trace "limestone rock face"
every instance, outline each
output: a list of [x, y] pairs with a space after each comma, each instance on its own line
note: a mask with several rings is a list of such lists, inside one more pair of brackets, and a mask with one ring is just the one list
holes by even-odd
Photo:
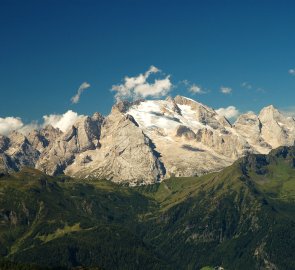
[[52, 127], [54, 126], [49, 125], [39, 130], [34, 130], [30, 132], [27, 136], [27, 138], [33, 147], [39, 151], [40, 153], [52, 143], [56, 140], [55, 139], [59, 137], [62, 133], [59, 129]]
[[[214, 149], [209, 147], [213, 145], [204, 140], [202, 141], [197, 139], [199, 130], [204, 129], [212, 130], [215, 139], [220, 135], [228, 133], [231, 126], [226, 119], [216, 113], [213, 109], [187, 98], [178, 96], [173, 101], [169, 98], [165, 100], [149, 101], [144, 101], [137, 105], [132, 105], [127, 112], [132, 115], [142, 130], [154, 143], [157, 151], [161, 154], [160, 159], [164, 165], [166, 170], [166, 177], [173, 176], [190, 176], [201, 175], [213, 171], [219, 170], [224, 167], [230, 165], [233, 161], [232, 157], [235, 154], [229, 154], [225, 156], [219, 153], [218, 148]], [[176, 105], [178, 109], [174, 109]]]
[[205, 125], [209, 125], [211, 127], [215, 129], [220, 128], [230, 127], [231, 126], [229, 122], [223, 117], [217, 114], [213, 109], [193, 100], [180, 96], [176, 96], [174, 100], [175, 100], [176, 104], [189, 106], [195, 113], [195, 120]]
[[9, 139], [8, 137], [1, 135], [0, 136], [0, 153], [2, 153], [6, 151], [8, 149], [10, 140]]
[[0, 175], [9, 173], [9, 172], [13, 171], [17, 171], [18, 169], [14, 164], [14, 163], [9, 156], [4, 153], [0, 153]]
[[[176, 99], [174, 99], [170, 96], [169, 95], [166, 99], [166, 101], [167, 101], [171, 104], [171, 108], [172, 112], [177, 113], [175, 114], [181, 115], [181, 110], [178, 106], [175, 100]], [[162, 110], [165, 112], [169, 112], [169, 110], [166, 110], [164, 105], [163, 107], [162, 105]]]
[[234, 134], [230, 133], [218, 133], [206, 128], [199, 130], [196, 136], [198, 141], [220, 154], [232, 159], [236, 159], [248, 153], [252, 153], [253, 150], [247, 141], [243, 138]]
[[54, 175], [58, 174], [63, 173], [67, 166], [68, 166], [75, 160], [75, 155], [83, 152], [87, 150], [95, 149], [95, 148], [100, 146], [99, 142], [100, 134], [100, 128], [103, 118], [101, 115], [96, 114], [92, 117], [85, 117], [77, 120], [73, 126], [63, 134], [54, 140], [54, 142], [47, 147], [42, 153], [36, 165], [36, 168], [41, 170], [50, 175]]
[[261, 130], [261, 137], [273, 147], [271, 148], [275, 148], [282, 145], [293, 145], [295, 137], [295, 120], [291, 117], [286, 117], [283, 115], [275, 108], [271, 105], [262, 109], [258, 117], [259, 117], [262, 125]]
[[191, 176], [200, 175], [219, 170], [230, 165], [238, 158], [251, 153], [267, 153], [272, 149], [282, 145], [293, 145], [295, 138], [295, 122], [293, 118], [285, 116], [272, 106], [262, 109], [258, 116], [251, 112], [239, 116], [233, 125], [224, 117], [218, 114], [214, 109], [186, 97], [176, 96], [175, 98], [169, 97], [165, 100], [140, 100], [133, 102], [121, 101], [114, 105], [110, 114], [105, 118], [97, 112], [91, 117], [86, 116], [78, 119], [73, 126], [64, 132], [50, 126], [30, 132], [27, 136], [17, 132], [13, 132], [8, 136], [0, 136], [0, 174], [18, 170], [26, 166], [37, 168], [48, 174], [53, 175], [64, 173], [71, 176], [88, 179], [92, 178], [99, 179], [103, 178], [116, 182], [132, 185], [151, 184], [172, 176]]
[[238, 133], [243, 134], [244, 134], [245, 137], [248, 137], [252, 139], [257, 138], [259, 137], [261, 133], [261, 129], [262, 125], [257, 115], [256, 115], [252, 112], [251, 112], [244, 114], [240, 115], [234, 124], [234, 127]]
[[245, 137], [256, 150], [257, 152], [262, 153], [268, 153], [271, 149], [276, 148], [283, 145], [289, 146], [294, 144], [295, 134], [295, 122], [293, 118], [285, 116], [272, 106], [269, 106], [262, 109], [258, 116], [253, 113], [249, 113], [241, 115], [234, 124], [234, 128], [241, 136]]
[[179, 125], [176, 130], [176, 136], [181, 137], [183, 137], [189, 140], [194, 140], [196, 138], [196, 134], [188, 127], [183, 125]]
[[137, 105], [144, 101], [145, 100], [139, 99], [141, 100], [137, 100], [132, 102], [125, 100], [117, 102], [112, 108], [112, 112], [116, 112], [115, 111], [122, 113], [126, 113], [131, 106], [133, 105]]
[[262, 126], [263, 126], [258, 116], [253, 113], [254, 112], [250, 112], [245, 114], [240, 115], [236, 121], [233, 126], [237, 133], [244, 137], [253, 147], [253, 149], [255, 149], [257, 153], [268, 153], [272, 148], [272, 146], [266, 141], [264, 139], [262, 135]]
[[[101, 148], [93, 151], [85, 152], [83, 156], [78, 157], [74, 164], [68, 168], [67, 173], [81, 177], [86, 177], [105, 178], [116, 182], [132, 184], [150, 184], [161, 180], [165, 174], [165, 170], [158, 158], [158, 153], [155, 152], [154, 147], [151, 141], [142, 131], [132, 116], [123, 114], [118, 111], [114, 110], [105, 120], [102, 127], [101, 138]], [[88, 157], [89, 162], [84, 162], [86, 157]], [[84, 163], [84, 167], [78, 166]]]
[[13, 131], [8, 137], [2, 136], [0, 138], [0, 167], [2, 171], [16, 171], [26, 166], [29, 167], [34, 167], [37, 160], [39, 156], [39, 152], [33, 147], [25, 136], [19, 132]]

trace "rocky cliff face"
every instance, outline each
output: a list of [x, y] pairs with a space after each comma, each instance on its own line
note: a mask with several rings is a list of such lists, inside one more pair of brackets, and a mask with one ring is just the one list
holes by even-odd
[[34, 130], [29, 133], [27, 137], [27, 138], [32, 146], [40, 152], [40, 153], [58, 138], [62, 133], [60, 130], [55, 128], [50, 125], [49, 125], [44, 128], [39, 130]]
[[25, 166], [30, 167], [34, 167], [36, 162], [39, 157], [39, 151], [33, 147], [26, 137], [22, 134], [14, 131], [8, 137], [0, 136], [0, 171], [4, 172], [8, 172], [18, 170]]
[[117, 107], [114, 107], [111, 114], [105, 120], [101, 128], [100, 148], [90, 151], [86, 151], [81, 155], [77, 156], [75, 161], [66, 171], [68, 174], [86, 178], [92, 177], [99, 178], [105, 178], [117, 182], [133, 184], [142, 184], [140, 183], [150, 184], [162, 180], [165, 174], [164, 167], [159, 158], [158, 154], [155, 150], [152, 142], [142, 131], [133, 117], [127, 114], [123, 114]]
[[280, 113], [277, 109], [272, 106], [268, 106], [261, 110], [260, 114], [258, 116], [262, 125], [261, 130], [261, 134], [262, 138], [270, 144], [274, 148], [283, 145], [291, 145], [294, 143], [295, 135], [295, 120], [291, 117], [286, 117]]
[[200, 175], [210, 172], [219, 170], [233, 163], [236, 159], [249, 153], [267, 153], [272, 149], [282, 145], [293, 145], [295, 137], [295, 122], [293, 118], [286, 117], [271, 105], [263, 109], [258, 116], [250, 112], [239, 116], [233, 125], [224, 117], [218, 114], [215, 110], [196, 101], [180, 96], [173, 98], [169, 97], [165, 100], [152, 100], [132, 102], [123, 101], [116, 104], [109, 115], [105, 118], [97, 112], [91, 117], [80, 118], [71, 128], [64, 132], [49, 126], [42, 129], [33, 131], [26, 136], [15, 132], [6, 137], [0, 135], [0, 172], [7, 172], [17, 170], [25, 166], [34, 167], [48, 174], [53, 175], [64, 173], [72, 176], [84, 178], [105, 178], [113, 181], [131, 184], [150, 184], [171, 176], [187, 176]]
[[100, 137], [100, 129], [103, 118], [100, 114], [96, 114], [91, 117], [86, 116], [80, 119], [68, 130], [55, 139], [42, 153], [37, 163], [36, 164], [36, 168], [41, 170], [50, 175], [54, 175], [58, 174], [63, 173], [68, 166], [73, 163], [76, 155], [84, 152], [88, 150], [92, 150], [98, 148], [100, 145], [99, 141]]

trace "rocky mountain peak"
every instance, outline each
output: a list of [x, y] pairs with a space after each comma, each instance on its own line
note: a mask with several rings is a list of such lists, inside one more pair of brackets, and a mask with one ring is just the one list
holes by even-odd
[[17, 131], [12, 131], [9, 135], [10, 143], [13, 144], [18, 144], [27, 143], [28, 141], [26, 137], [26, 136], [21, 133]]
[[275, 120], [275, 121], [280, 119], [284, 117], [283, 116], [273, 105], [269, 105], [269, 106], [263, 108], [260, 112], [258, 118], [263, 122]]
[[41, 157], [37, 163], [35, 167], [49, 174], [58, 174], [63, 173], [68, 166], [74, 162], [75, 156], [79, 154], [89, 150], [93, 150], [100, 147], [100, 143], [99, 143], [101, 131], [101, 126], [104, 118], [99, 114], [97, 114], [93, 117], [86, 116], [80, 118], [64, 133], [57, 137], [53, 143], [43, 151]]
[[175, 102], [180, 105], [187, 105], [191, 106], [192, 109], [197, 109], [201, 106], [205, 108], [206, 107], [207, 109], [210, 108], [198, 102], [197, 101], [183, 96], [177, 95], [174, 99]]
[[88, 116], [80, 117], [65, 133], [51, 126], [30, 132], [27, 136], [15, 131], [8, 136], [0, 136], [0, 167], [2, 171], [18, 170], [24, 166], [34, 167], [48, 174], [53, 175], [63, 173], [73, 176], [85, 178], [105, 178], [113, 181], [134, 184], [149, 184], [171, 176], [187, 176], [200, 175], [210, 172], [219, 170], [233, 163], [236, 159], [249, 153], [267, 153], [272, 149], [282, 145], [293, 145], [295, 137], [295, 122], [293, 118], [286, 117], [272, 106], [265, 107], [258, 116], [251, 112], [240, 115], [234, 124], [230, 124], [226, 118], [218, 114], [214, 109], [188, 98], [181, 96], [169, 97], [164, 100], [155, 100], [121, 101], [114, 105], [110, 114], [105, 117], [98, 113]]
[[0, 162], [0, 166], [1, 170], [6, 172], [19, 170], [23, 167], [26, 166], [30, 167], [34, 167], [37, 160], [40, 154], [38, 150], [33, 147], [29, 141], [26, 136], [19, 132], [13, 130], [8, 137], [2, 136], [0, 139], [0, 156], [1, 154]]
[[169, 95], [166, 99], [166, 102], [167, 100], [170, 104], [171, 102], [172, 107], [172, 111], [180, 115], [181, 115], [181, 110], [178, 106], [175, 100], [170, 96]]
[[51, 125], [47, 125], [43, 128], [34, 130], [28, 133], [27, 138], [33, 147], [39, 151], [41, 153], [45, 148], [49, 146], [49, 144], [55, 141], [55, 139], [59, 137], [62, 133], [62, 131], [57, 128], [55, 128]]
[[61, 135], [62, 133], [62, 131], [58, 128], [54, 128], [52, 125], [48, 124], [50, 125], [46, 125], [44, 128], [40, 129], [40, 133], [41, 133], [47, 138], [56, 137]]
[[114, 106], [113, 104], [112, 111], [113, 113], [117, 111], [121, 113], [126, 113], [131, 106], [140, 104], [140, 103], [144, 101], [143, 99], [138, 99], [140, 100], [130, 101], [126, 100], [122, 100], [118, 101]]
[[91, 117], [93, 121], [97, 121], [102, 123], [104, 119], [104, 117], [101, 113], [97, 112], [96, 112], [91, 116], [93, 117]]
[[285, 145], [292, 145], [294, 141], [295, 135], [295, 123], [294, 119], [285, 116], [277, 109], [271, 105], [262, 109], [258, 116], [261, 123], [261, 134], [263, 139], [270, 144], [273, 148], [277, 148], [278, 146]]
[[258, 117], [255, 113], [251, 112], [247, 112], [247, 113], [240, 115], [235, 122], [233, 126], [234, 126], [235, 129], [242, 133], [248, 134], [251, 136], [253, 135], [258, 136], [260, 133], [261, 129], [261, 125], [260, 121]]

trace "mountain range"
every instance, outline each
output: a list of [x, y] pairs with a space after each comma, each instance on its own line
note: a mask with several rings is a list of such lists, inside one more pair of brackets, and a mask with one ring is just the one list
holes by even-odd
[[103, 178], [115, 182], [133, 185], [150, 184], [160, 182], [164, 179], [172, 177], [185, 177], [198, 176], [213, 172], [218, 171], [230, 165], [239, 158], [251, 153], [266, 154], [272, 149], [282, 146], [288, 146], [293, 145], [295, 137], [295, 122], [293, 118], [285, 116], [272, 106], [264, 107], [257, 116], [252, 112], [240, 115], [236, 121], [232, 124], [223, 116], [219, 114], [213, 109], [194, 100], [181, 96], [169, 97], [165, 100], [140, 100], [133, 102], [121, 101], [114, 105], [109, 115], [103, 117], [99, 112], [91, 116], [80, 117], [70, 128], [64, 132], [50, 125], [40, 129], [32, 131], [24, 135], [16, 130], [7, 136], [0, 136], [0, 173], [4, 174], [20, 170], [24, 167], [35, 168], [51, 176], [62, 174], [83, 179], [92, 179]]

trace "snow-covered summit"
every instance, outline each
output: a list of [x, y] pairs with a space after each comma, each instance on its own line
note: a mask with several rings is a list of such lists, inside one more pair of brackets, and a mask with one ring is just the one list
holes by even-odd
[[272, 149], [281, 145], [292, 145], [295, 138], [295, 122], [293, 118], [286, 117], [271, 105], [262, 109], [259, 115], [250, 112], [239, 116], [233, 125], [223, 116], [218, 114], [214, 109], [192, 99], [177, 95], [175, 98], [169, 97], [164, 100], [139, 100], [135, 102], [122, 101], [113, 106], [111, 113], [106, 118], [96, 112], [91, 118], [86, 116], [77, 120], [68, 130], [60, 131], [52, 127], [30, 133], [27, 137], [14, 133], [7, 137], [0, 137], [0, 171], [20, 170], [22, 166], [33, 166], [49, 174], [56, 174], [63, 173], [73, 176], [84, 178], [105, 178], [117, 182], [126, 182], [130, 184], [150, 184], [171, 176], [188, 176], [199, 175], [219, 170], [233, 163], [236, 159], [249, 153], [267, 153]]

